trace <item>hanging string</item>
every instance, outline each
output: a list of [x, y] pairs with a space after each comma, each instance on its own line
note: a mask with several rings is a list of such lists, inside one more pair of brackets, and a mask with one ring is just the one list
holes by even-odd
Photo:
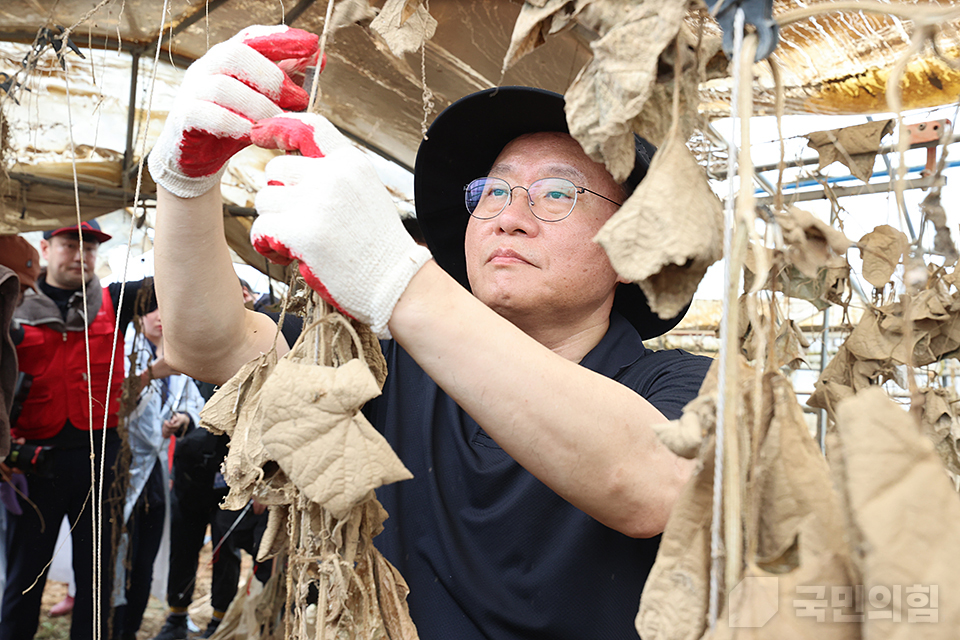
[[[103, 592], [102, 576], [103, 560], [101, 554], [103, 535], [103, 504], [107, 423], [109, 418], [110, 394], [118, 344], [120, 313], [116, 313], [104, 404], [104, 417], [101, 432], [101, 448], [99, 482], [97, 482], [95, 449], [92, 424], [93, 416], [92, 406], [93, 402], [89, 341], [88, 318], [84, 326], [88, 391], [88, 404], [91, 471], [91, 486], [85, 506], [96, 485], [97, 497], [92, 506], [92, 557], [95, 569], [93, 589], [93, 632], [95, 640], [101, 640], [103, 636], [102, 624]], [[159, 40], [155, 52], [154, 67], [147, 108], [146, 123], [143, 136], [134, 197], [134, 211], [129, 229], [119, 297], [115, 304], [116, 309], [122, 309], [125, 292], [130, 249], [136, 217], [136, 207], [142, 185], [143, 162], [145, 157], [146, 133], [149, 127], [150, 112], [163, 36], [163, 17], [168, 13], [168, 2], [165, 0], [162, 10], [160, 27], [158, 31]], [[73, 129], [68, 74], [65, 80], [68, 120], [72, 158], [73, 175], [78, 228], [81, 223], [75, 148], [72, 133]], [[87, 300], [85, 264], [83, 260], [84, 242], [81, 228], [80, 233], [81, 268], [83, 308], [87, 308]], [[68, 37], [69, 31], [63, 37]]]
[[[727, 339], [720, 342], [718, 361], [718, 393], [716, 415], [713, 491], [713, 507], [711, 529], [711, 560], [708, 616], [710, 628], [715, 628], [718, 616], [719, 594], [719, 577], [723, 553], [721, 535], [722, 491], [724, 472], [725, 403], [726, 385], [724, 373], [728, 356]], [[744, 13], [741, 7], [735, 13], [732, 76], [735, 80], [731, 88], [731, 134], [727, 168], [728, 190], [724, 211], [724, 228], [723, 249], [724, 259], [728, 266], [724, 271], [724, 294], [722, 302], [721, 335], [725, 337], [731, 329], [727, 321], [730, 310], [730, 290], [731, 278], [730, 269], [736, 188], [734, 179], [737, 163], [737, 147], [736, 140], [738, 112], [739, 70], [743, 45]]]
[[[89, 319], [87, 312], [88, 295], [86, 285], [87, 279], [85, 255], [86, 245], [83, 235], [80, 206], [76, 151], [73, 135], [72, 109], [70, 87], [70, 64], [64, 56], [61, 61], [65, 64], [64, 80], [67, 111], [68, 139], [70, 149], [76, 218], [79, 240], [82, 306], [84, 319], [84, 340], [88, 410], [88, 430], [90, 450], [90, 478], [91, 484], [88, 497], [98, 485], [96, 474], [97, 470], [93, 423], [93, 399], [89, 334]], [[101, 603], [101, 577], [100, 534], [102, 530], [102, 505], [99, 511], [95, 503], [92, 507], [91, 529], [92, 543], [92, 559], [94, 568], [93, 599], [93, 635], [96, 640], [100, 640], [102, 631], [100, 627]], [[101, 447], [105, 446], [105, 431], [102, 435]], [[101, 473], [103, 466], [103, 449], [101, 449]], [[106, 400], [109, 407], [109, 381]]]
[[[80, 513], [82, 513], [94, 490], [94, 486], [98, 486], [96, 474], [97, 470], [93, 429], [93, 400], [89, 332], [89, 319], [86, 312], [88, 299], [86, 285], [85, 241], [83, 237], [75, 140], [73, 136], [72, 107], [70, 98], [69, 69], [70, 63], [64, 55], [60, 59], [65, 68], [64, 79], [72, 173], [74, 190], [74, 200], [79, 241], [81, 280], [81, 302], [84, 313], [84, 340], [89, 421], [87, 427], [89, 436], [90, 454], [91, 486]], [[102, 638], [101, 619], [102, 604], [101, 599], [102, 587], [101, 574], [100, 541], [102, 537], [102, 502], [98, 511], [96, 504], [92, 505], [91, 527], [92, 531], [92, 559], [96, 568], [93, 587], [93, 632], [96, 640]], [[104, 413], [104, 431], [101, 435], [100, 496], [102, 492], [107, 411]], [[82, 23], [108, 1], [104, 0], [80, 18], [77, 24]], [[64, 43], [68, 40], [74, 26], [64, 30], [60, 37]], [[109, 406], [109, 378], [104, 406]], [[113, 357], [110, 359], [110, 373], [112, 378]]]
[[[435, 106], [434, 95], [427, 83], [426, 72], [425, 52], [427, 39], [426, 34], [426, 20], [422, 21], [424, 29], [422, 34], [420, 50], [421, 75], [423, 116], [421, 124], [421, 135], [423, 140], [427, 140], [428, 119]], [[424, 9], [429, 15], [429, 0], [424, 0]]]
[[329, 0], [326, 11], [323, 30], [320, 37], [318, 55], [313, 71], [314, 75], [311, 85], [311, 92], [307, 112], [314, 112], [314, 106], [321, 94], [319, 87], [319, 78], [324, 59], [325, 49], [331, 21], [334, 0]]

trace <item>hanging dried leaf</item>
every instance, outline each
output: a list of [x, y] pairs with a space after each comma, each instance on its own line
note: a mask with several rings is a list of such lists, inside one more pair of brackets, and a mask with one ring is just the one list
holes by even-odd
[[[916, 366], [924, 366], [955, 352], [960, 346], [960, 310], [955, 293], [952, 297], [939, 287], [922, 291], [913, 298], [903, 298], [864, 314], [846, 342], [847, 349], [859, 359], [871, 360], [881, 360], [889, 358], [899, 364], [911, 363]], [[904, 309], [909, 309], [909, 315], [912, 325], [908, 344], [904, 323]]]
[[400, 57], [407, 53], [419, 50], [425, 41], [433, 37], [438, 23], [421, 4], [419, 0], [387, 0], [377, 16], [370, 24], [370, 29], [380, 36], [394, 55]]
[[[935, 286], [911, 298], [904, 297], [880, 308], [868, 309], [836, 354], [824, 369], [808, 402], [808, 406], [826, 409], [832, 417], [840, 401], [868, 387], [892, 381], [905, 388], [906, 384], [901, 380], [897, 367], [911, 362], [915, 367], [930, 364], [956, 352], [960, 347], [960, 305], [955, 294], [949, 295], [943, 287]], [[905, 330], [903, 315], [905, 308], [909, 309], [911, 328], [909, 335]]]
[[244, 508], [253, 495], [255, 487], [264, 476], [263, 465], [270, 460], [261, 442], [260, 397], [262, 387], [275, 368], [277, 360], [276, 350], [271, 350], [243, 366], [206, 404], [201, 412], [201, 426], [215, 433], [227, 433], [230, 437], [229, 449], [223, 465], [223, 476], [231, 490], [221, 505], [223, 509], [236, 510]]
[[633, 119], [630, 129], [656, 146], [662, 145], [667, 138], [673, 122], [674, 68], [680, 68], [679, 120], [676, 124], [682, 138], [688, 140], [697, 131], [705, 129], [706, 125], [699, 111], [701, 79], [706, 77], [707, 71], [702, 67], [719, 53], [719, 58], [726, 59], [721, 50], [722, 42], [720, 37], [709, 37], [693, 32], [688, 24], [683, 23], [678, 34], [681, 44], [681, 57], [678, 65], [676, 58], [676, 48], [668, 45], [662, 53], [658, 68], [667, 70], [661, 71], [650, 89], [650, 93], [641, 112]]
[[825, 409], [831, 419], [835, 419], [837, 407], [841, 401], [864, 389], [892, 381], [902, 388], [906, 387], [897, 368], [897, 363], [891, 358], [885, 356], [880, 359], [860, 358], [848, 349], [848, 345], [846, 341], [824, 369], [815, 385], [815, 390], [808, 400], [808, 406]]
[[[745, 290], [754, 292], [763, 289], [778, 291], [790, 297], [805, 300], [822, 310], [833, 304], [845, 306], [844, 296], [849, 280], [849, 265], [845, 257], [837, 255], [828, 255], [823, 266], [817, 269], [813, 277], [807, 276], [787, 260], [786, 255], [781, 251], [752, 246], [746, 254], [744, 265], [744, 282]], [[757, 271], [767, 269], [767, 279], [762, 285], [757, 282]], [[767, 262], [757, 267], [757, 254], [767, 257]]]
[[891, 619], [868, 616], [864, 626], [863, 639], [945, 639], [953, 637], [960, 626], [960, 608], [953, 606], [925, 607], [926, 611], [936, 610], [937, 624], [908, 624], [920, 609], [911, 608], [910, 601], [925, 594], [910, 590], [937, 588], [941, 594], [956, 593], [960, 588], [960, 578], [955, 569], [960, 561], [960, 538], [955, 534], [960, 526], [960, 502], [930, 441], [922, 436], [915, 420], [880, 389], [874, 386], [841, 403], [838, 409], [837, 427], [841, 445], [834, 462], [844, 467], [847, 494], [855, 525], [863, 540], [862, 574], [868, 601], [875, 604], [879, 589], [886, 589], [886, 596], [891, 602]]
[[276, 351], [271, 351], [245, 364], [228, 382], [221, 386], [204, 406], [200, 415], [201, 420], [200, 425], [215, 434], [225, 434], [232, 436], [240, 416], [241, 408], [249, 403], [251, 398], [258, 393], [263, 384], [272, 371], [277, 362]]
[[[644, 640], [699, 640], [705, 630], [709, 590], [710, 550], [715, 442], [713, 433], [716, 425], [717, 381], [719, 362], [714, 362], [707, 374], [697, 397], [686, 406], [681, 420], [689, 417], [699, 424], [699, 430], [706, 435], [699, 449], [697, 469], [674, 506], [662, 537], [659, 552], [644, 587], [635, 623], [637, 631]], [[738, 389], [727, 389], [727, 402], [735, 402], [738, 409], [736, 417], [739, 433], [748, 434], [754, 431], [753, 397], [755, 369], [739, 358]], [[744, 437], [740, 443], [744, 448], [749, 447], [749, 437]], [[724, 592], [721, 575], [719, 589]]]
[[717, 374], [718, 360], [711, 365], [697, 396], [686, 405], [680, 418], [651, 426], [662, 443], [677, 455], [689, 459], [697, 457], [705, 437], [714, 430], [716, 424]]
[[[316, 503], [303, 500], [301, 506], [302, 518], [293, 517], [295, 535], [301, 546], [302, 554], [291, 555], [289, 571], [299, 579], [300, 587], [297, 593], [296, 619], [292, 621], [294, 635], [306, 638], [322, 637], [335, 638], [392, 638], [398, 640], [416, 640], [418, 636], [406, 603], [409, 589], [399, 572], [387, 562], [373, 544], [372, 539], [382, 531], [382, 523], [388, 516], [371, 492], [369, 499], [351, 509], [344, 520], [338, 520]], [[313, 616], [306, 604], [307, 595], [312, 589], [319, 593]], [[317, 610], [325, 612], [323, 616], [316, 615]]]
[[546, 36], [558, 33], [572, 24], [579, 10], [579, 4], [568, 0], [541, 0], [537, 2], [525, 2], [520, 11], [515, 24], [510, 44], [504, 58], [501, 70], [503, 74], [521, 58], [546, 42]]
[[817, 150], [819, 157], [819, 170], [837, 161], [850, 168], [851, 174], [865, 182], [869, 182], [872, 175], [875, 158], [880, 146], [882, 138], [893, 132], [894, 124], [892, 118], [888, 120], [869, 122], [844, 128], [810, 133], [807, 137], [809, 146]]
[[715, 399], [698, 397], [685, 407], [683, 415], [679, 419], [653, 425], [652, 429], [663, 444], [675, 454], [688, 459], [692, 459], [696, 457], [702, 444], [703, 438], [709, 429], [708, 424], [712, 425], [715, 420], [705, 421], [707, 412], [711, 413], [710, 418], [715, 417]]
[[[829, 617], [823, 620], [797, 615], [798, 586], [814, 585], [825, 590], [840, 588], [852, 590], [860, 582], [844, 527], [845, 522], [839, 498], [835, 495], [829, 470], [810, 434], [790, 383], [780, 374], [767, 374], [763, 381], [762, 424], [757, 457], [750, 468], [745, 515], [745, 529], [748, 556], [743, 580], [731, 590], [729, 601], [719, 617], [716, 630], [703, 636], [709, 640], [755, 638], [804, 638], [823, 640], [860, 640], [859, 625]], [[841, 615], [856, 615], [855, 603], [851, 600], [845, 608], [834, 607]], [[755, 555], [748, 554], [755, 547]]]
[[280, 562], [275, 571], [263, 586], [253, 576], [252, 571], [245, 578], [244, 587], [239, 590], [227, 609], [222, 621], [216, 630], [213, 640], [247, 640], [254, 638], [261, 640], [283, 640], [283, 625], [278, 623], [277, 612], [282, 609], [285, 599], [286, 570], [285, 563]]
[[603, 163], [618, 183], [624, 181], [632, 170], [635, 156], [633, 133], [634, 120], [641, 115], [656, 80], [660, 55], [677, 36], [685, 13], [686, 3], [673, 0], [649, 0], [639, 4], [615, 3], [618, 10], [617, 23], [590, 45], [595, 57], [580, 72], [566, 93], [566, 113], [570, 132], [592, 159]]
[[[374, 334], [323, 305], [314, 293], [307, 302], [309, 319], [319, 311], [320, 319], [310, 323], [289, 353], [278, 363], [274, 351], [244, 366], [209, 405], [206, 422], [233, 436], [223, 473], [231, 488], [223, 507], [240, 509], [253, 497], [270, 506], [268, 525], [261, 541], [259, 559], [277, 556], [280, 568], [259, 597], [247, 592], [247, 602], [221, 628], [226, 637], [258, 637], [263, 640], [327, 637], [417, 639], [417, 634], [406, 605], [407, 585], [371, 543], [387, 516], [372, 490], [378, 485], [411, 476], [383, 439], [358, 412], [362, 404], [379, 393], [387, 369]], [[307, 601], [311, 592], [321, 600], [312, 604]], [[269, 447], [277, 453], [273, 460]]]
[[620, 276], [638, 284], [645, 294], [651, 309], [664, 319], [676, 316], [690, 301], [708, 267], [721, 257], [722, 237], [722, 205], [710, 188], [702, 169], [681, 139], [673, 136], [653, 158], [646, 177], [627, 201], [601, 228], [595, 239], [605, 250], [614, 268]]
[[941, 203], [940, 195], [940, 188], [931, 191], [919, 205], [924, 217], [924, 223], [928, 222], [934, 226], [935, 234], [933, 252], [943, 256], [947, 265], [954, 265], [960, 255], [954, 242], [947, 222], [946, 212]]
[[888, 225], [880, 225], [870, 232], [864, 235], [857, 244], [863, 261], [863, 276], [872, 285], [877, 288], [883, 288], [890, 280], [897, 266], [901, 261], [909, 245], [906, 235], [902, 232]]
[[331, 17], [330, 32], [332, 33], [342, 27], [357, 23], [362, 23], [371, 20], [376, 17], [377, 13], [375, 9], [371, 6], [368, 0], [343, 0], [336, 4]]
[[775, 343], [775, 361], [778, 367], [784, 367], [795, 370], [806, 364], [804, 357], [804, 350], [809, 346], [809, 342], [803, 332], [794, 320], [789, 319], [781, 324]]
[[[808, 550], [805, 541], [811, 534], [813, 523], [808, 520], [800, 526], [795, 547], [790, 553], [797, 558], [797, 567], [788, 573], [776, 573], [765, 571], [759, 566], [748, 566], [740, 583], [736, 586], [719, 614], [716, 628], [704, 634], [700, 640], [776, 640], [788, 638], [792, 640], [861, 640], [860, 625], [855, 621], [864, 609], [852, 597], [859, 586], [845, 583], [845, 577], [834, 558]], [[828, 607], [822, 621], [818, 621], [814, 613], [804, 617], [798, 615], [800, 607], [815, 599], [817, 593], [826, 594]], [[849, 607], [836, 606], [830, 598], [835, 593], [850, 594]], [[846, 622], [832, 616], [846, 616]], [[818, 590], [813, 594], [807, 590], [812, 587]]]
[[825, 267], [831, 259], [845, 256], [846, 251], [853, 243], [840, 231], [810, 213], [794, 207], [772, 212], [778, 224], [787, 247], [785, 254], [787, 262], [795, 266], [801, 273], [809, 278], [816, 278], [821, 268]]
[[[712, 509], [715, 444], [712, 435], [701, 449], [699, 458], [700, 464], [675, 504], [662, 537], [656, 560], [645, 583], [635, 624], [637, 632], [645, 640], [699, 640], [706, 629], [709, 591], [711, 519]], [[722, 579], [720, 575], [720, 588], [723, 593]]]
[[[906, 362], [912, 349], [908, 345], [902, 344], [904, 339], [902, 323], [898, 317], [884, 317], [878, 312], [866, 312], [845, 342], [846, 349], [856, 358], [862, 360], [885, 360], [890, 358], [901, 363]], [[914, 334], [914, 345], [921, 337]]]
[[372, 490], [382, 485], [412, 477], [380, 433], [374, 429], [359, 411], [364, 402], [380, 394], [377, 384], [365, 362], [353, 360], [335, 368], [303, 364], [284, 358], [262, 389], [262, 404], [270, 410], [264, 413], [262, 444], [299, 489], [310, 499], [323, 506], [340, 520]]
[[[803, 541], [807, 551], [819, 556], [833, 558], [844, 572], [852, 571], [851, 553], [845, 535], [840, 507], [834, 495], [828, 467], [807, 426], [803, 413], [790, 382], [780, 374], [768, 374], [770, 420], [760, 448], [756, 467], [755, 500], [749, 507], [748, 517], [758, 519], [757, 564], [773, 567], [773, 559], [783, 557], [794, 544], [805, 523], [812, 524]], [[806, 522], [812, 518], [816, 523]]]
[[289, 535], [286, 528], [289, 515], [289, 505], [270, 505], [268, 513], [268, 521], [258, 547], [258, 552], [255, 559], [258, 563], [277, 556], [283, 550], [288, 547]]
[[841, 400], [854, 395], [855, 391], [854, 382], [853, 365], [856, 360], [845, 347], [841, 345], [837, 352], [822, 371], [815, 385], [814, 391], [808, 399], [807, 405], [813, 408], [825, 409], [832, 418], [835, 414], [836, 408]]
[[922, 426], [924, 431], [930, 438], [945, 467], [954, 477], [960, 474], [960, 423], [958, 419], [956, 407], [960, 399], [955, 390], [944, 388], [925, 388], [920, 391], [923, 396]]

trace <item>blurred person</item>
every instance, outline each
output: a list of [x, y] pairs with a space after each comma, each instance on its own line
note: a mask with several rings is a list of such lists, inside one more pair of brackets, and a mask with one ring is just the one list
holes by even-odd
[[[24, 291], [35, 288], [40, 271], [40, 253], [23, 237], [16, 235], [1, 235], [0, 240], [0, 461], [10, 453], [10, 424], [12, 415], [19, 412], [16, 400], [22, 379], [19, 372], [15, 343], [22, 339], [23, 330], [14, 318], [14, 311], [22, 299]], [[19, 509], [15, 492], [26, 490], [26, 484], [19, 469], [12, 470], [0, 462], [0, 482], [0, 537], [0, 596], [3, 592], [6, 579], [7, 508], [11, 508], [16, 514]], [[13, 472], [19, 474], [15, 479]]]
[[[188, 635], [188, 609], [194, 592], [200, 551], [204, 543], [205, 533], [209, 525], [214, 554], [212, 560], [211, 593], [212, 617], [201, 637], [209, 637], [216, 631], [237, 591], [241, 570], [241, 549], [255, 558], [269, 517], [263, 506], [252, 502], [242, 511], [221, 510], [219, 506], [229, 489], [219, 468], [227, 452], [228, 436], [215, 434], [190, 424], [186, 430], [174, 434], [177, 438], [174, 454], [171, 508], [171, 540], [167, 595], [168, 617], [154, 640], [184, 640]], [[295, 342], [302, 325], [302, 318], [286, 313], [283, 334], [290, 345]], [[253, 308], [256, 294], [245, 280], [238, 277], [242, 303], [248, 308]], [[255, 576], [264, 584], [272, 572], [272, 559], [255, 565]], [[215, 393], [215, 385], [199, 381], [197, 385], [206, 401]], [[257, 311], [278, 320], [279, 312]]]
[[[10, 453], [10, 420], [12, 412], [20, 410], [15, 405], [19, 368], [15, 344], [21, 342], [24, 331], [13, 312], [21, 302], [27, 290], [36, 291], [36, 283], [41, 271], [39, 252], [24, 238], [18, 235], [0, 235], [0, 391], [0, 460]], [[4, 478], [8, 477], [4, 466]]]
[[[281, 313], [271, 306], [269, 294], [258, 295], [245, 280], [240, 279], [243, 296], [244, 306], [267, 316], [279, 323]], [[284, 316], [284, 322], [281, 330], [288, 345], [293, 345], [301, 333], [303, 326], [303, 317], [287, 312]]]
[[205, 401], [194, 381], [172, 369], [163, 357], [163, 331], [161, 318], [152, 284], [147, 284], [141, 290], [138, 308], [141, 332], [136, 333], [127, 350], [127, 362], [140, 390], [135, 405], [125, 419], [130, 455], [129, 476], [123, 516], [126, 529], [117, 563], [118, 576], [116, 583], [123, 597], [116, 609], [114, 636], [120, 640], [135, 640], [149, 599], [155, 561], [163, 534], [168, 494], [167, 457], [167, 441], [169, 437], [184, 433], [199, 424], [199, 414]]
[[[94, 271], [99, 245], [110, 238], [94, 220], [44, 232], [39, 251], [47, 264], [37, 278], [36, 289], [27, 289], [13, 315], [24, 331], [16, 344], [19, 366], [26, 385], [16, 422], [11, 424], [11, 436], [20, 442], [5, 460], [23, 470], [31, 505], [17, 496], [19, 515], [10, 515], [12, 528], [7, 547], [7, 582], [0, 611], [0, 640], [31, 639], [37, 630], [42, 595], [61, 520], [66, 515], [72, 527], [73, 567], [77, 587], [71, 625], [71, 640], [93, 638], [95, 604], [99, 604], [101, 630], [106, 634], [110, 628], [113, 543], [111, 516], [122, 500], [124, 479], [114, 473], [121, 441], [116, 429], [124, 366], [123, 330], [133, 317], [133, 303], [141, 281], [127, 283], [123, 303], [119, 304], [123, 282], [102, 287]], [[101, 595], [99, 603], [93, 601], [98, 566], [94, 565], [93, 522], [104, 523], [98, 552]], [[113, 336], [118, 317], [121, 332]], [[91, 465], [97, 477], [91, 482]], [[97, 492], [102, 480], [103, 498]]]

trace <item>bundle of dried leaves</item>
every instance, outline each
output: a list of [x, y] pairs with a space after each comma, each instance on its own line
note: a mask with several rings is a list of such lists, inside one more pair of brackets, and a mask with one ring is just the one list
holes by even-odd
[[259, 559], [277, 556], [286, 563], [284, 638], [385, 637], [412, 640], [418, 637], [406, 605], [407, 585], [372, 543], [387, 516], [373, 493], [380, 485], [412, 477], [383, 438], [359, 412], [364, 402], [379, 394], [386, 370], [377, 341], [365, 326], [355, 325], [338, 313], [327, 313], [304, 330], [293, 349], [279, 361], [273, 351], [248, 364], [218, 392], [202, 411], [202, 426], [232, 436], [223, 474], [231, 488], [223, 508], [241, 509], [252, 498], [270, 506], [269, 524], [261, 542]]
[[[810, 436], [799, 405], [788, 381], [778, 374], [762, 375], [759, 398], [754, 392], [756, 379], [752, 368], [742, 364], [738, 391], [728, 397], [740, 407], [736, 426], [743, 465], [740, 475], [745, 507], [743, 517], [745, 577], [750, 577], [732, 591], [730, 601], [721, 600], [721, 611], [715, 631], [706, 632], [711, 550], [710, 537], [713, 496], [714, 414], [698, 411], [705, 423], [701, 429], [707, 435], [700, 450], [698, 471], [678, 502], [665, 531], [657, 559], [644, 590], [637, 618], [637, 631], [647, 640], [688, 640], [735, 637], [730, 622], [745, 625], [767, 611], [793, 611], [797, 585], [851, 586], [858, 583], [839, 500], [835, 498], [827, 465]], [[763, 620], [763, 636], [740, 635], [736, 637], [859, 639], [858, 626], [783, 615]], [[696, 403], [716, 396], [715, 380], [705, 384]], [[774, 578], [772, 583], [757, 578]], [[721, 578], [720, 593], [725, 593]]]

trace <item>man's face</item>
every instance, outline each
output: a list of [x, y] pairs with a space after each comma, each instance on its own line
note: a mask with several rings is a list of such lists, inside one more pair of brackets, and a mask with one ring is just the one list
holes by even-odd
[[[47, 262], [47, 272], [46, 279], [47, 283], [53, 286], [65, 289], [79, 289], [82, 285], [80, 244], [78, 236], [69, 234], [62, 234], [40, 242], [42, 256]], [[93, 276], [99, 244], [97, 241], [86, 240], [84, 244], [83, 259], [85, 274], [88, 281]]]
[[[532, 318], [549, 317], [556, 321], [573, 321], [592, 314], [608, 314], [618, 278], [602, 248], [591, 239], [617, 209], [616, 205], [588, 192], [578, 195], [575, 207], [569, 217], [557, 222], [543, 222], [530, 211], [526, 191], [515, 189], [511, 203], [496, 217], [489, 220], [469, 219], [465, 238], [465, 251], [468, 276], [474, 295], [503, 316], [519, 324]], [[504, 179], [511, 186], [529, 187], [536, 180], [551, 177], [566, 178], [579, 187], [586, 187], [618, 202], [622, 202], [622, 191], [602, 165], [593, 162], [570, 135], [558, 133], [538, 133], [522, 136], [509, 143], [498, 157], [488, 175]]]

